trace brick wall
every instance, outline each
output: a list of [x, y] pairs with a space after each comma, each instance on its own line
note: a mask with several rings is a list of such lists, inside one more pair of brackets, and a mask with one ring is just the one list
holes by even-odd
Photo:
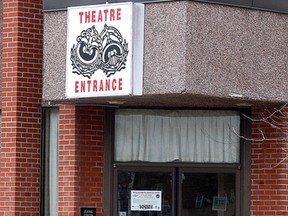
[[1, 146], [0, 195], [0, 215], [39, 215], [40, 161], [40, 120], [42, 89], [42, 46], [43, 42], [42, 37], [42, 2], [37, 0], [25, 1], [3, 0], [2, 45], [2, 121], [1, 129], [2, 131]]
[[104, 148], [103, 144], [104, 126], [104, 108], [83, 106], [76, 107], [72, 105], [61, 105], [60, 107], [59, 150], [59, 216], [65, 216], [69, 215], [78, 216], [79, 214], [80, 207], [96, 207], [97, 213], [98, 216], [102, 215], [102, 208], [103, 202], [102, 198], [103, 186], [103, 154]]
[[[2, 59], [2, 24], [3, 18], [2, 20], [3, 12], [2, 14], [3, 8], [2, 1], [0, 1], [0, 12], [1, 10], [0, 17], [0, 59]], [[0, 73], [0, 98], [2, 94], [1, 95], [2, 89], [2, 73]], [[2, 72], [2, 61], [0, 61], [0, 69]]]
[[2, 123], [1, 128], [2, 132], [1, 145], [0, 208], [0, 215], [39, 215], [40, 159], [40, 120], [42, 89], [42, 5], [41, 1], [23, 1], [3, 0], [2, 47], [3, 45], [2, 56]]
[[262, 215], [269, 215], [273, 216], [288, 215], [288, 143], [288, 110], [287, 108], [275, 113], [276, 109], [257, 109], [253, 110], [253, 119], [263, 119], [252, 123], [252, 139], [254, 140], [252, 143], [252, 162], [251, 189], [252, 187], [251, 196], [251, 215], [255, 216]]

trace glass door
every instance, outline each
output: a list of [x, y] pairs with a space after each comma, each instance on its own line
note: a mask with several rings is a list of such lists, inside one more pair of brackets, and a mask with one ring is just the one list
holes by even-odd
[[239, 172], [234, 169], [227, 170], [223, 169], [186, 168], [172, 167], [124, 167], [115, 169], [115, 186], [114, 191], [118, 191], [114, 195], [114, 216], [205, 216], [239, 216], [239, 197], [236, 196], [239, 192], [238, 182], [239, 176]]
[[117, 209], [117, 213], [113, 215], [122, 216], [173, 216], [172, 212], [174, 211], [175, 195], [174, 191], [175, 185], [174, 186], [175, 178], [175, 170], [171, 168], [148, 168], [139, 168], [135, 169], [131, 168], [127, 169], [117, 169], [116, 179], [117, 185], [117, 194], [114, 198], [114, 203], [118, 206], [113, 209]]
[[238, 207], [237, 202], [238, 198], [235, 194], [239, 194], [237, 184], [237, 172], [223, 172], [223, 170], [219, 170], [219, 172], [203, 172], [203, 170], [198, 171], [196, 170], [191, 171], [191, 169], [180, 169], [179, 174], [179, 178], [181, 183], [178, 186], [179, 193], [178, 208], [178, 215], [185, 216], [234, 216], [239, 215]]

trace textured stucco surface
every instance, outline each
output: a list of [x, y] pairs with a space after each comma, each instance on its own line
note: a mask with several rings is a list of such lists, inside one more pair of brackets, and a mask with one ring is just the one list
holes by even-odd
[[65, 97], [65, 87], [66, 65], [66, 45], [67, 33], [66, 12], [50, 12], [44, 14], [44, 46], [43, 77], [43, 98], [51, 100], [52, 99], [57, 99]]
[[[141, 105], [187, 105], [212, 106], [218, 104], [227, 105], [227, 101], [232, 101], [229, 94], [234, 93], [244, 95], [239, 101], [283, 102], [288, 101], [288, 52], [287, 48], [288, 40], [288, 15], [219, 5], [201, 3], [190, 1], [169, 2], [145, 4], [144, 72], [143, 97], [99, 98], [91, 100], [87, 99], [80, 99], [84, 102], [93, 102], [104, 103], [109, 100], [120, 99], [127, 101], [127, 105], [135, 103]], [[44, 82], [43, 97], [44, 101], [65, 100], [66, 22], [66, 12], [50, 12], [44, 14]]]
[[186, 57], [187, 63], [187, 67], [191, 71], [187, 73], [187, 91], [207, 95], [226, 96], [231, 93], [237, 93], [249, 98], [265, 100], [288, 100], [288, 53], [287, 49], [288, 39], [288, 15], [282, 15], [274, 13], [256, 11], [215, 5], [211, 6], [207, 5], [203, 11], [203, 4], [193, 4], [188, 10], [187, 14], [188, 40], [188, 49]]

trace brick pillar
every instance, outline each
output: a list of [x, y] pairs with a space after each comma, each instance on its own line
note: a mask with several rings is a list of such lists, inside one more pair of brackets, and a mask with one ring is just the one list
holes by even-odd
[[104, 124], [104, 112], [103, 108], [97, 107], [92, 107], [84, 106], [76, 107], [72, 105], [61, 105], [59, 119], [60, 117], [59, 156], [59, 215], [67, 216], [68, 215], [79, 216], [80, 207], [96, 207], [97, 216], [102, 216], [103, 196], [103, 156], [104, 146], [103, 142]]
[[6, 216], [19, 215], [39, 215], [40, 167], [40, 122], [42, 87], [42, 2], [37, 0], [27, 1], [7, 0], [3, 0], [2, 45], [2, 119], [1, 132], [2, 130], [1, 145], [0, 192], [0, 215]]
[[252, 188], [251, 195], [251, 215], [256, 216], [260, 215], [279, 216], [288, 214], [288, 134], [288, 110], [287, 108], [275, 113], [275, 109], [258, 109], [253, 110], [253, 119], [265, 119], [265, 121], [262, 120], [252, 123], [252, 139], [254, 140], [252, 143], [252, 164], [251, 187]]

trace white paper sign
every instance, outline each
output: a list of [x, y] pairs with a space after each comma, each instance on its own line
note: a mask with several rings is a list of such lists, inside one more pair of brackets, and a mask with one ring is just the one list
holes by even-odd
[[136, 190], [132, 190], [131, 193], [131, 211], [161, 211], [162, 197], [162, 192], [160, 191], [150, 191]]
[[144, 29], [144, 8], [143, 4], [131, 3], [121, 4], [110, 4], [68, 8], [67, 41], [66, 74], [66, 96], [70, 98], [129, 95], [142, 95], [143, 65], [143, 51]]

